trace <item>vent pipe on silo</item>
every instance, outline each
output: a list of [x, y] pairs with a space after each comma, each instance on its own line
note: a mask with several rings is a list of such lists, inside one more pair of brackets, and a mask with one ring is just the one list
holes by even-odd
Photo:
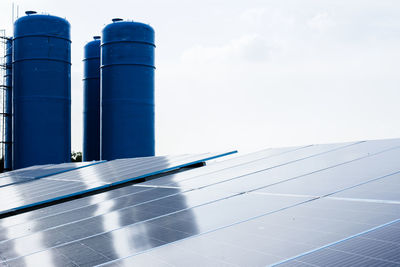
[[5, 76], [5, 94], [4, 98], [5, 102], [4, 113], [5, 118], [4, 125], [5, 129], [4, 136], [4, 170], [7, 171], [12, 170], [12, 90], [12, 42], [13, 44], [12, 38], [6, 38], [6, 44], [5, 65], [6, 69]]
[[14, 111], [13, 128], [13, 159], [14, 169], [35, 165], [68, 162], [70, 161], [71, 141], [71, 82], [70, 25], [64, 18], [48, 15], [39, 15], [32, 11], [27, 11], [25, 16], [18, 19], [14, 24], [13, 59], [13, 87], [14, 91], [13, 104]]
[[86, 44], [84, 48], [84, 61], [83, 59], [84, 66], [83, 89], [84, 98], [83, 117], [83, 160], [86, 161], [100, 160], [100, 36], [93, 36], [94, 40]]
[[135, 157], [154, 156], [155, 151], [154, 128], [154, 48], [154, 30], [148, 25], [136, 22], [124, 21], [120, 19], [113, 19], [113, 23], [106, 26], [102, 33], [101, 56], [101, 159], [106, 160]]

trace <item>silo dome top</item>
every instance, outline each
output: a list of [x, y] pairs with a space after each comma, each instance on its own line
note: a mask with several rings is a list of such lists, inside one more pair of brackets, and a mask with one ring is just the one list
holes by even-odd
[[84, 47], [84, 59], [99, 58], [100, 56], [100, 36], [93, 36], [94, 40], [91, 41], [87, 43]]
[[127, 21], [120, 21], [117, 23], [113, 23], [109, 24], [103, 29], [102, 34], [102, 44], [113, 42], [129, 41], [134, 42], [141, 42], [150, 44], [154, 45], [154, 31], [152, 27], [146, 24], [137, 22]]
[[36, 11], [26, 11], [27, 16], [21, 17], [15, 21], [14, 26], [14, 37], [17, 38], [28, 36], [40, 35], [52, 37], [57, 37], [70, 40], [70, 25], [68, 21], [60, 17], [49, 15], [36, 14]]

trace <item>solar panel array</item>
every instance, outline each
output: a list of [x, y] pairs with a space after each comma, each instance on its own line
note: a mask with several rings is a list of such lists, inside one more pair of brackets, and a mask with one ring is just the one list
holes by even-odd
[[[400, 236], [396, 231], [400, 222], [400, 139], [384, 140], [275, 149], [269, 149], [237, 157], [125, 187], [0, 219], [0, 262], [5, 265], [55, 265], [78, 266], [107, 265], [128, 266], [248, 266], [283, 265], [308, 266], [390, 264], [400, 264]], [[99, 183], [109, 184], [127, 177], [141, 177], [150, 168], [155, 174], [152, 162], [143, 163], [149, 168], [139, 168], [127, 159], [113, 164], [104, 163], [81, 169], [87, 171], [71, 177], [73, 171], [40, 179], [47, 182], [37, 186], [54, 188], [52, 182], [84, 183], [92, 185]], [[174, 159], [182, 163], [185, 159]]]
[[26, 182], [34, 179], [38, 179], [43, 178], [48, 176], [73, 170], [101, 163], [101, 161], [93, 162], [82, 162], [57, 164], [53, 164], [33, 166], [3, 173], [0, 174], [0, 187], [7, 186], [13, 184]]
[[164, 156], [156, 157], [135, 158], [121, 159], [105, 162], [101, 162], [101, 164], [93, 164], [84, 168], [78, 168], [68, 171], [59, 172], [53, 175], [41, 176], [40, 179], [32, 179], [23, 183], [18, 183], [11, 186], [0, 188], [0, 216], [4, 217], [11, 213], [60, 200], [69, 198], [128, 182], [191, 165], [225, 155], [228, 155], [235, 152], [229, 152], [221, 154], [215, 154], [209, 153], [197, 155]]

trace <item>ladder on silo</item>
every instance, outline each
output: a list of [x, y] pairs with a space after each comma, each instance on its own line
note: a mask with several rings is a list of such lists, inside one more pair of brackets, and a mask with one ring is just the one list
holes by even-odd
[[8, 90], [5, 77], [6, 73], [6, 58], [5, 60], [6, 52], [6, 46], [7, 38], [4, 30], [0, 30], [0, 172], [4, 171], [5, 148], [6, 141], [5, 138], [5, 127], [6, 117], [12, 114], [6, 114], [5, 103], [6, 90]]

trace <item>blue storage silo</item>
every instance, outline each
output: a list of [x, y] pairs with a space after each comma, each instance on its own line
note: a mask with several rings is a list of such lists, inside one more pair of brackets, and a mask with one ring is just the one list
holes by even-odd
[[48, 15], [40, 15], [32, 11], [28, 11], [26, 16], [19, 18], [14, 25], [13, 58], [13, 159], [14, 169], [35, 165], [68, 162], [70, 162], [71, 144], [71, 56], [70, 25], [64, 18]]
[[154, 128], [154, 51], [155, 47], [154, 40], [154, 30], [148, 25], [136, 22], [126, 21], [119, 19], [114, 19], [112, 23], [106, 26], [102, 33], [101, 56], [101, 157], [104, 161], [120, 158], [154, 156], [155, 151]]
[[100, 160], [100, 36], [94, 36], [94, 40], [86, 44], [84, 48], [84, 59], [83, 61], [84, 65], [83, 88], [84, 97], [83, 118], [83, 160], [85, 161]]
[[4, 125], [5, 129], [4, 134], [4, 170], [7, 171], [12, 170], [12, 38], [6, 38], [6, 44], [5, 65], [6, 69], [5, 76], [5, 90], [4, 102], [5, 108], [4, 106], [5, 118]]

